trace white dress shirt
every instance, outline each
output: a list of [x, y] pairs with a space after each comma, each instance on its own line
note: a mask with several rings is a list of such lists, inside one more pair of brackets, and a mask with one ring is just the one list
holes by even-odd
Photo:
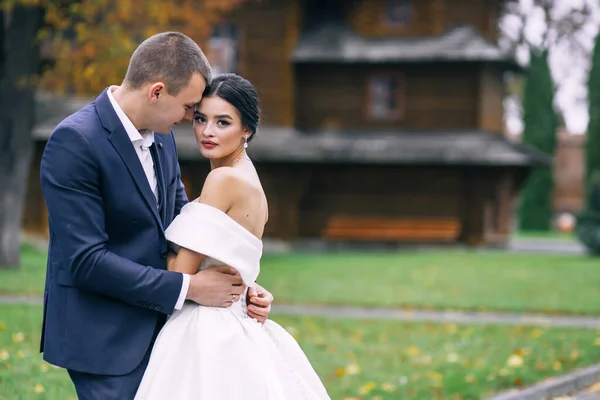
[[[133, 145], [148, 180], [150, 187], [158, 203], [158, 188], [156, 175], [154, 167], [154, 163], [149, 150], [150, 146], [154, 143], [154, 132], [147, 130], [138, 131], [119, 105], [115, 99], [112, 93], [118, 86], [111, 86], [107, 92], [110, 101], [118, 117], [126, 131]], [[174, 309], [178, 310], [181, 309], [185, 300], [189, 288], [190, 278], [189, 274], [183, 274], [183, 279], [181, 291], [177, 302]]]

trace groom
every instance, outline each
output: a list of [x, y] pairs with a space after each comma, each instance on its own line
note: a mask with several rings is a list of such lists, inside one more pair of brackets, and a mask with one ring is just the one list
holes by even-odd
[[[166, 270], [168, 250], [164, 231], [187, 201], [181, 179], [172, 127], [183, 119], [191, 119], [194, 109], [211, 77], [210, 65], [198, 45], [182, 33], [168, 32], [150, 37], [134, 51], [122, 86], [110, 86], [92, 103], [68, 117], [57, 126], [47, 144], [42, 158], [41, 183], [48, 210], [50, 233], [41, 346], [46, 361], [67, 369], [81, 400], [124, 400], [133, 398], [146, 368], [153, 343], [168, 314], [181, 308], [186, 299], [208, 306], [227, 306], [244, 292], [241, 277], [229, 266], [216, 266], [190, 276]], [[268, 316], [273, 298], [267, 291], [259, 287], [249, 290], [249, 315], [263, 322]]]

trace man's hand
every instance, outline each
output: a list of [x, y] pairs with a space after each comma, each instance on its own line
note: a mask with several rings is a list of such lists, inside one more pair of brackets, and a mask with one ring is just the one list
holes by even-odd
[[259, 285], [255, 283], [254, 286], [248, 288], [247, 298], [248, 310], [247, 314], [252, 318], [254, 318], [263, 324], [267, 319], [271, 310], [271, 305], [274, 299], [272, 294]]
[[190, 284], [186, 298], [195, 302], [200, 305], [218, 307], [229, 307], [234, 302], [238, 301], [245, 288], [241, 277], [237, 271], [233, 268], [225, 265], [218, 265], [200, 271], [195, 274], [190, 276]]

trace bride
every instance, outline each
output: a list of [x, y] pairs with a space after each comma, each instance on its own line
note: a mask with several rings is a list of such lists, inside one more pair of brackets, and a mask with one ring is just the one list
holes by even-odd
[[[175, 311], [161, 331], [153, 348], [149, 363], [135, 398], [137, 400], [262, 400], [329, 399], [326, 390], [294, 338], [275, 322], [268, 320], [263, 324], [247, 316], [245, 294], [240, 297], [233, 296], [224, 308], [203, 306], [187, 302], [180, 311]], [[217, 76], [206, 89], [203, 98], [194, 115], [194, 131], [201, 154], [210, 159], [211, 169], [199, 198], [187, 204], [165, 232], [170, 243], [179, 253], [169, 261], [169, 270], [193, 274], [200, 264], [202, 269], [219, 264], [228, 264], [238, 273], [247, 287], [251, 287], [258, 277], [262, 252], [261, 237], [268, 218], [267, 201], [256, 171], [245, 150], [255, 134], [259, 119], [258, 95], [251, 83], [234, 73]]]

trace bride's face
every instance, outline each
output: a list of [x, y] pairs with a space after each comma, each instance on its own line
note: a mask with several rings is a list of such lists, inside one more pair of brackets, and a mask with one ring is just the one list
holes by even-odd
[[203, 98], [194, 114], [194, 130], [197, 143], [201, 153], [205, 157], [211, 159], [216, 159], [226, 157], [243, 148], [244, 138], [248, 133], [242, 124], [239, 114], [236, 108], [226, 101], [217, 96]]

